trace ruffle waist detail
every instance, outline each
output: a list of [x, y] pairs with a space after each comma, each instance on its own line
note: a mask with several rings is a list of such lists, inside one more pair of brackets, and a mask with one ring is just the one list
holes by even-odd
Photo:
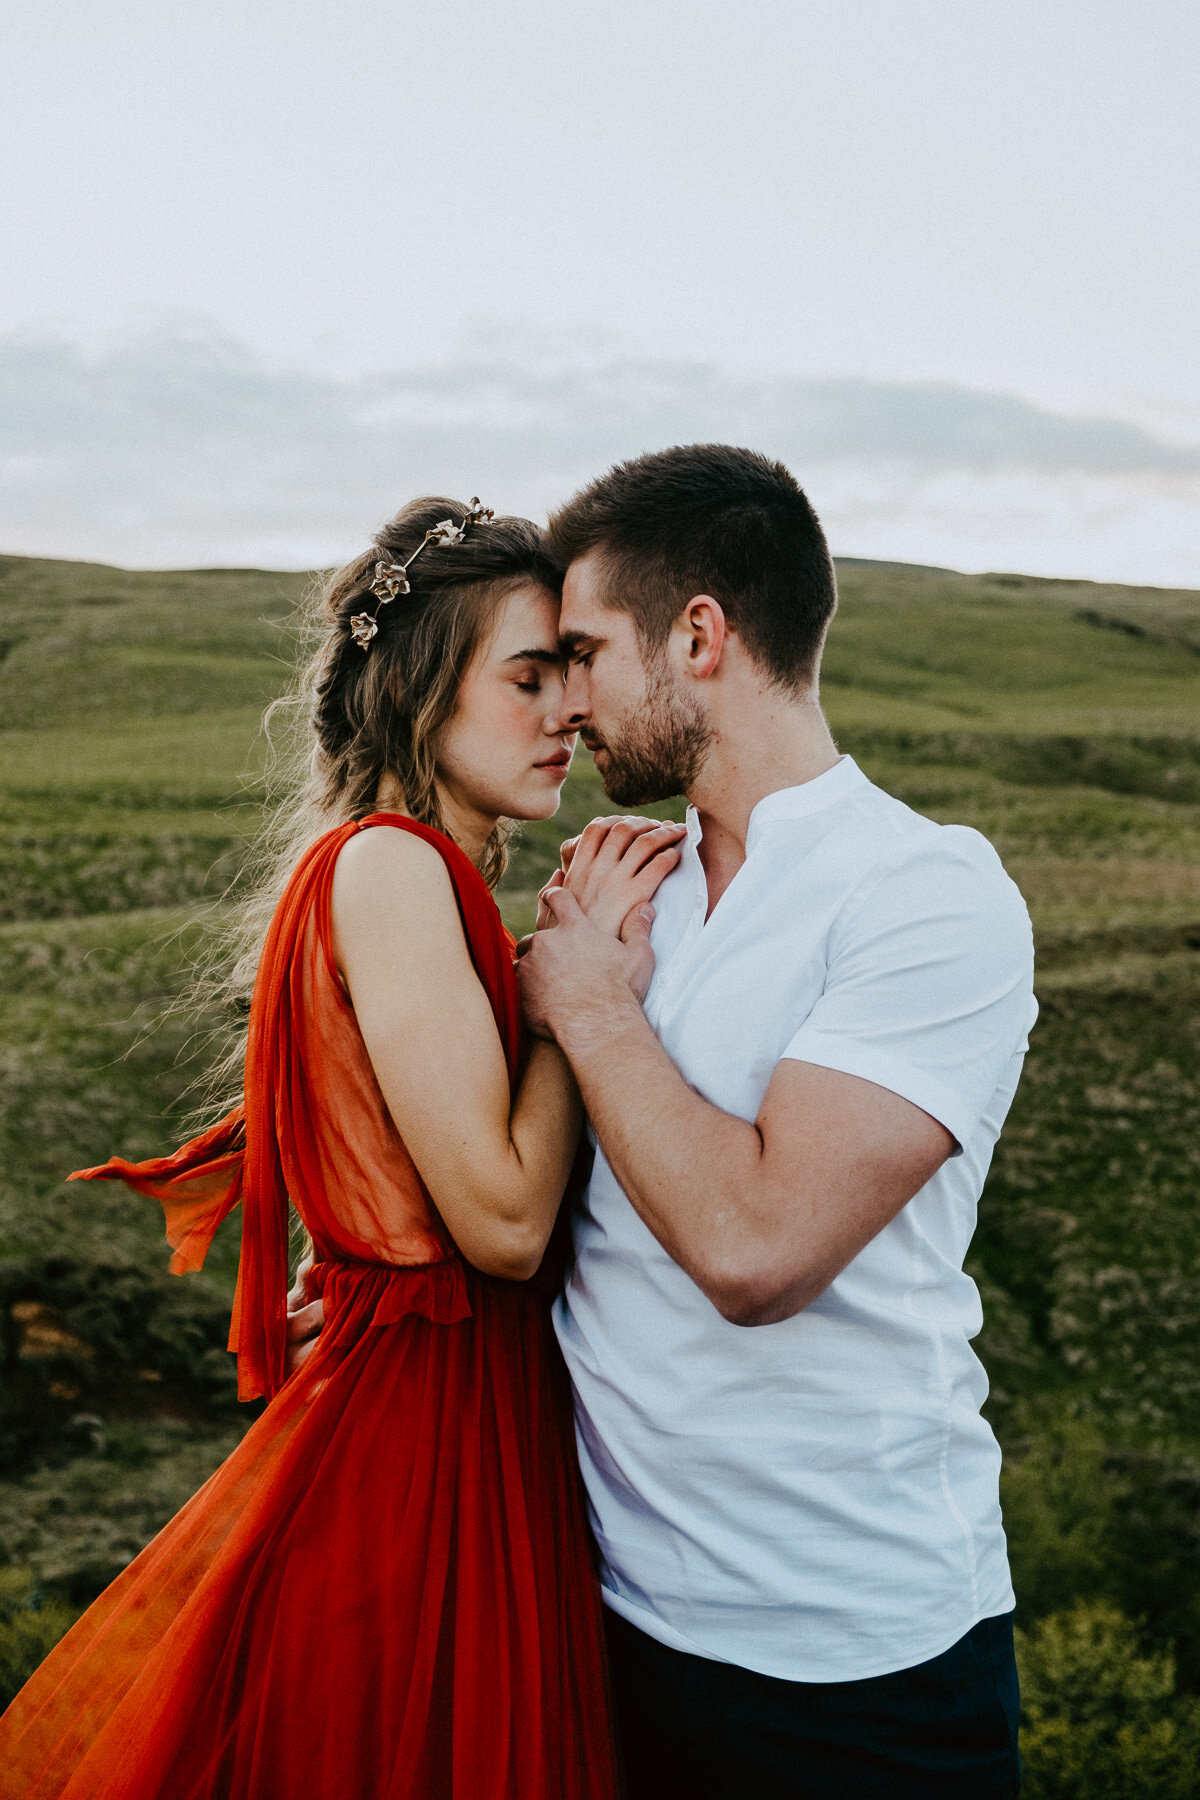
[[354, 1342], [370, 1327], [394, 1324], [409, 1316], [419, 1316], [433, 1324], [450, 1325], [473, 1317], [465, 1268], [459, 1258], [452, 1257], [438, 1263], [404, 1267], [340, 1259], [317, 1262], [308, 1274], [306, 1288], [308, 1301], [323, 1298], [325, 1315], [320, 1341], [330, 1346]]

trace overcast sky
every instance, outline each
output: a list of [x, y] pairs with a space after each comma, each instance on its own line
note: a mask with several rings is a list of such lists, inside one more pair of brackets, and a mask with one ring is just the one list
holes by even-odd
[[155, 563], [248, 560], [302, 565], [347, 554], [415, 486], [540, 509], [608, 459], [674, 441], [732, 435], [788, 457], [844, 553], [1200, 585], [1200, 166], [1200, 6], [1190, 0], [845, 0], [598, 0], [586, 9], [538, 0], [435, 8], [402, 0], [40, 0], [0, 22], [0, 374], [0, 549]]

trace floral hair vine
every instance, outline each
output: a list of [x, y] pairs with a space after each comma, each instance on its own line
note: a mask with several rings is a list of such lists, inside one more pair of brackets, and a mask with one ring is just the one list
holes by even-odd
[[411, 592], [407, 571], [415, 559], [431, 544], [455, 545], [461, 543], [469, 527], [490, 521], [494, 518], [494, 509], [482, 507], [477, 496], [472, 499], [461, 526], [447, 518], [431, 527], [415, 550], [402, 562], [377, 561], [369, 591], [376, 596], [377, 603], [373, 613], [363, 612], [352, 616], [350, 623], [351, 638], [365, 653], [379, 630], [378, 619], [382, 607]]

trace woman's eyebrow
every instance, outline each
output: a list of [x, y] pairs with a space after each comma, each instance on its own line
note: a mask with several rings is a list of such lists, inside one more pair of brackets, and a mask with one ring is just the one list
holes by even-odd
[[524, 649], [514, 653], [505, 659], [507, 663], [529, 661], [556, 666], [562, 662], [564, 653], [558, 648], [551, 650], [544, 647]]

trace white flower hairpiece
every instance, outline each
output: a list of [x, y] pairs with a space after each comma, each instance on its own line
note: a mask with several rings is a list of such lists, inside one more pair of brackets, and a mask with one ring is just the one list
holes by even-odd
[[427, 531], [422, 541], [405, 561], [398, 563], [379, 560], [374, 567], [374, 575], [368, 589], [378, 600], [373, 614], [365, 612], [351, 616], [350, 633], [354, 642], [366, 653], [379, 628], [378, 619], [382, 607], [409, 593], [412, 589], [406, 572], [413, 562], [429, 545], [454, 546], [462, 542], [469, 527], [488, 522], [494, 518], [494, 509], [483, 507], [476, 495], [472, 500], [461, 525], [457, 525], [450, 519], [440, 521]]

